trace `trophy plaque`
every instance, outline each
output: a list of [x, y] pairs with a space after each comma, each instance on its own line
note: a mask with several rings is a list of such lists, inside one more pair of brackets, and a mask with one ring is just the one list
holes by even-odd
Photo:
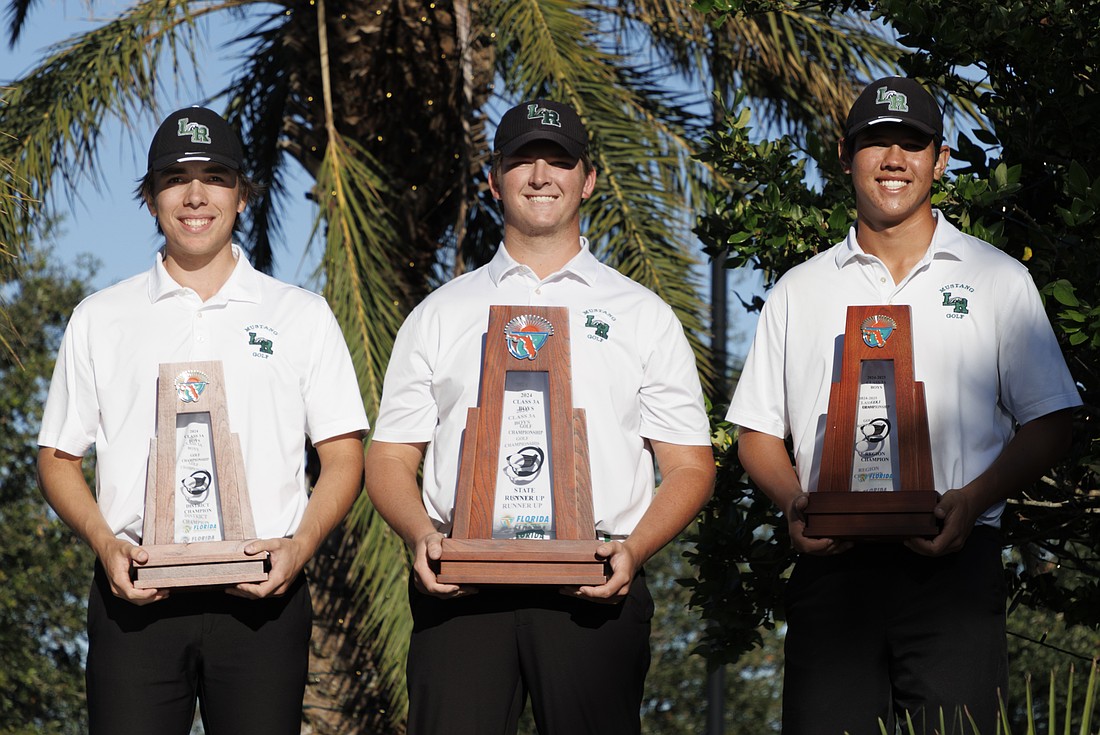
[[141, 588], [203, 587], [267, 580], [267, 553], [248, 555], [242, 549], [257, 536], [244, 474], [243, 457], [238, 436], [229, 430], [224, 378], [221, 361], [160, 364], [157, 399], [157, 435], [151, 440], [146, 487], [142, 547], [150, 554], [148, 563], [132, 566], [135, 587]]
[[491, 306], [483, 353], [479, 406], [469, 408], [461, 453], [451, 537], [443, 540], [437, 578], [442, 583], [600, 585], [610, 576], [608, 564], [594, 553], [601, 543], [596, 539], [588, 455], [587, 429], [584, 411], [572, 407], [568, 309], [563, 307]]
[[929, 428], [923, 383], [914, 381], [913, 350], [910, 306], [848, 306], [845, 326], [840, 381], [831, 385], [818, 488], [810, 494], [805, 512], [807, 537], [870, 540], [897, 540], [910, 537], [932, 537], [940, 530], [933, 510], [939, 499], [934, 487]]

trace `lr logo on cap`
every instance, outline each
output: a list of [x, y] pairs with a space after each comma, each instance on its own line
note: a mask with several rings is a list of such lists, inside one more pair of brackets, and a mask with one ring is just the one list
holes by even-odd
[[558, 112], [548, 108], [540, 107], [535, 103], [528, 104], [528, 119], [531, 120], [538, 118], [542, 119], [542, 125], [561, 127], [560, 117]]
[[887, 87], [882, 87], [877, 90], [876, 104], [884, 104], [888, 105], [888, 110], [896, 112], [908, 112], [907, 95], [890, 89]]
[[181, 118], [178, 122], [177, 137], [189, 137], [192, 143], [212, 144], [209, 133], [209, 128], [196, 122], [189, 122], [189, 118]]

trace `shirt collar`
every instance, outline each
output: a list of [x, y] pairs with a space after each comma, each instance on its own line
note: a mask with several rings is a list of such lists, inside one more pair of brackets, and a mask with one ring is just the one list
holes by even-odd
[[[964, 253], [963, 249], [964, 241], [959, 232], [938, 209], [933, 209], [932, 213], [936, 223], [932, 239], [928, 248], [917, 267], [937, 258], [947, 257], [957, 260], [963, 260]], [[846, 238], [836, 252], [835, 258], [838, 269], [861, 257], [866, 258], [871, 256], [864, 252], [858, 243], [856, 225], [852, 224]]]
[[[547, 282], [569, 277], [573, 277], [590, 286], [596, 283], [599, 272], [599, 261], [591, 252], [589, 242], [585, 237], [580, 237], [580, 251], [558, 271], [544, 278], [541, 282]], [[533, 273], [529, 267], [516, 261], [508, 252], [502, 241], [488, 267], [489, 276], [495, 285], [500, 286], [503, 280], [512, 275]]]
[[[261, 295], [260, 282], [260, 275], [253, 267], [238, 245], [232, 243], [231, 247], [236, 263], [233, 272], [219, 291], [204, 303], [211, 305], [227, 302], [231, 300], [258, 303]], [[188, 289], [178, 284], [167, 271], [164, 265], [163, 248], [156, 254], [154, 264], [149, 273], [149, 297], [151, 302], [156, 302], [167, 297]]]

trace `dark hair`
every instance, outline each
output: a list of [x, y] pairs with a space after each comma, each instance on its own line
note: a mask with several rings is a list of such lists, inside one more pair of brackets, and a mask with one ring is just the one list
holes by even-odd
[[[242, 171], [236, 171], [237, 177], [237, 185], [240, 199], [245, 201], [250, 205], [254, 204], [266, 191], [266, 186], [253, 182], [251, 178]], [[134, 191], [135, 198], [142, 207], [147, 206], [154, 198], [154, 176], [155, 172], [150, 170], [142, 178], [138, 180], [138, 184]], [[240, 220], [239, 215], [235, 221], [233, 231], [237, 233]], [[156, 229], [158, 234], [164, 234], [157, 219]]]

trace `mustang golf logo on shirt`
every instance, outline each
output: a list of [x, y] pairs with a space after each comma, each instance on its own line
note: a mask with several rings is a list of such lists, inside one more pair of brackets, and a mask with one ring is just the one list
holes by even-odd
[[875, 315], [867, 318], [861, 323], [861, 331], [864, 342], [869, 348], [883, 348], [897, 326], [896, 322], [890, 317], [882, 315]]
[[587, 335], [588, 339], [601, 342], [607, 341], [613, 324], [616, 320], [615, 316], [603, 309], [597, 308], [591, 308], [583, 311], [586, 320], [583, 326], [585, 329], [590, 330]]
[[945, 285], [939, 289], [942, 296], [941, 306], [949, 308], [945, 315], [949, 319], [961, 319], [970, 314], [969, 305], [970, 299], [975, 290], [972, 286], [960, 283], [953, 283]]
[[184, 371], [177, 376], [174, 381], [174, 385], [179, 401], [186, 403], [196, 403], [209, 383], [209, 379], [207, 375], [200, 371]]
[[540, 316], [528, 315], [521, 315], [513, 318], [505, 325], [504, 332], [509, 353], [516, 359], [523, 359], [534, 360], [538, 352], [545, 344], [548, 338], [554, 334], [554, 327], [548, 320]]
[[247, 345], [254, 348], [251, 353], [253, 357], [267, 359], [271, 357], [274, 353], [274, 337], [278, 336], [277, 330], [262, 324], [251, 324], [243, 328], [248, 337]]

